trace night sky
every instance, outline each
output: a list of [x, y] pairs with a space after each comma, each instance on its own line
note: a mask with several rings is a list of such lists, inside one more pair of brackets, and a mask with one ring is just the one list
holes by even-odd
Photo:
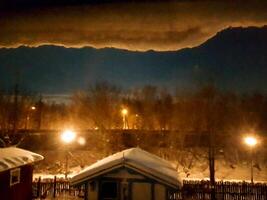
[[36, 46], [46, 44], [62, 45], [68, 47], [75, 47], [92, 46], [97, 48], [104, 47], [112, 47], [133, 50], [177, 50], [186, 47], [190, 47], [197, 46], [223, 29], [231, 26], [235, 27], [240, 26], [261, 26], [266, 24], [267, 20], [267, 2], [263, 0], [243, 1], [188, 1], [184, 0], [170, 1], [122, 1], [80, 0], [76, 1], [72, 0], [59, 1], [45, 0], [2, 0], [0, 23], [0, 46], [5, 47], [16, 47], [22, 45]]
[[[146, 1], [137, 0], [133, 1], [71, 0], [60, 1], [44, 0], [5, 0], [0, 2], [0, 62], [0, 78], [6, 83], [12, 85], [12, 70], [19, 67], [22, 72], [24, 81], [28, 86], [32, 81], [36, 82], [35, 90], [50, 93], [67, 93], [74, 89], [84, 88], [87, 83], [99, 80], [106, 80], [131, 87], [136, 85], [149, 84], [157, 84], [166, 86], [181, 85], [186, 88], [192, 85], [194, 77], [194, 71], [201, 69], [207, 74], [215, 74], [214, 78], [219, 82], [220, 86], [244, 91], [257, 90], [264, 90], [265, 80], [261, 78], [266, 71], [266, 51], [263, 47], [266, 43], [263, 37], [258, 37], [260, 31], [263, 36], [266, 30], [262, 27], [267, 24], [267, 2], [263, 0], [245, 1], [193, 1], [188, 0]], [[220, 42], [211, 43], [210, 38], [217, 38], [217, 33], [230, 27], [243, 27], [245, 31], [230, 32], [228, 36], [220, 37]], [[27, 50], [21, 50], [20, 46], [35, 47], [31, 49], [30, 55], [39, 55], [38, 59], [29, 56]], [[55, 83], [64, 81], [64, 85], [56, 84], [46, 84], [46, 80]], [[248, 34], [250, 26], [254, 26], [255, 32]], [[45, 51], [41, 51], [44, 45], [52, 45]], [[74, 82], [69, 79], [69, 74], [74, 74]], [[70, 47], [79, 49], [71, 49], [71, 53], [64, 52]], [[50, 49], [56, 58], [51, 59]], [[227, 46], [223, 45], [225, 41], [231, 43]], [[209, 44], [209, 48], [205, 50], [205, 44]], [[112, 47], [118, 49], [100, 49]], [[245, 79], [246, 85], [240, 84]], [[105, 58], [101, 57], [104, 51]], [[216, 48], [211, 48], [213, 43]], [[241, 59], [246, 56], [250, 58]]]

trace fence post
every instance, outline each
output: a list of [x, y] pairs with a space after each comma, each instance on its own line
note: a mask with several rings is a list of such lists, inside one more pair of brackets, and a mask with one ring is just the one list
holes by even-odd
[[53, 198], [57, 197], [56, 196], [56, 190], [57, 180], [56, 176], [54, 176], [54, 180], [53, 189]]
[[181, 189], [181, 200], [185, 199], [184, 196], [184, 182], [183, 185]]
[[85, 186], [84, 199], [87, 200], [88, 200], [88, 181], [87, 183], [86, 181]]
[[225, 191], [224, 182], [222, 180], [222, 186], [221, 184], [222, 188], [222, 192], [223, 200], [225, 200]]
[[37, 187], [37, 198], [41, 197], [40, 196], [41, 184], [41, 177], [38, 178]]

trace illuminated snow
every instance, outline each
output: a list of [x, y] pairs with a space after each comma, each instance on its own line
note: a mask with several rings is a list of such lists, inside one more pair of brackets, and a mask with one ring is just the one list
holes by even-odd
[[163, 159], [157, 156], [147, 152], [139, 148], [132, 148], [117, 153], [103, 159], [87, 167], [77, 174], [71, 179], [71, 183], [76, 183], [82, 181], [86, 179], [92, 178], [102, 172], [102, 171], [109, 170], [123, 166], [140, 170], [147, 174], [149, 174], [157, 178], [179, 187], [182, 184], [175, 169], [170, 163]]
[[43, 160], [43, 156], [40, 155], [29, 151], [14, 147], [10, 147], [6, 148], [0, 148], [0, 172], [3, 171], [13, 168], [28, 164], [38, 161]]

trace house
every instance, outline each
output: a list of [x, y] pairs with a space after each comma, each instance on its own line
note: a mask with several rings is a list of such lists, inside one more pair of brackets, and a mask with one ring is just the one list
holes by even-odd
[[32, 199], [32, 185], [33, 163], [34, 163], [43, 159], [43, 156], [39, 155], [35, 153], [18, 148], [14, 147], [9, 147], [7, 148], [0, 148], [0, 199], [7, 200], [27, 200]]
[[182, 183], [178, 176], [177, 172], [170, 163], [159, 157], [145, 151], [139, 148], [132, 148], [120, 152], [105, 158], [84, 169], [71, 179], [71, 185], [76, 186], [85, 185], [85, 199], [88, 200], [166, 200], [171, 193], [178, 190], [182, 185]]

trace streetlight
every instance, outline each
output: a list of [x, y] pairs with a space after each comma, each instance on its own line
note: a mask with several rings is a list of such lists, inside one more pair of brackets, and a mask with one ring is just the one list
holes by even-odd
[[76, 133], [74, 131], [70, 130], [66, 130], [62, 132], [61, 136], [61, 140], [65, 143], [67, 144], [66, 147], [65, 152], [66, 156], [65, 154], [66, 157], [65, 164], [65, 179], [67, 179], [68, 172], [68, 144], [69, 144], [74, 141], [76, 137]]
[[134, 128], [137, 129], [138, 129], [138, 126], [139, 116], [140, 115], [136, 114], [135, 115]]
[[251, 147], [254, 147], [257, 143], [257, 139], [255, 137], [249, 136], [247, 137], [245, 137], [244, 140], [247, 145]]
[[252, 136], [248, 136], [244, 138], [244, 140], [245, 144], [249, 146], [250, 150], [250, 154], [251, 164], [250, 162], [251, 166], [251, 182], [253, 185], [253, 149], [257, 144], [258, 142], [256, 138]]
[[83, 146], [84, 145], [86, 144], [86, 141], [84, 137], [79, 137], [77, 140], [78, 143]]
[[123, 117], [123, 129], [128, 129], [129, 128], [128, 125], [127, 114], [128, 116], [128, 110], [125, 108], [121, 110], [121, 113]]
[[68, 144], [72, 142], [76, 137], [76, 133], [74, 131], [70, 130], [66, 130], [61, 134], [61, 138], [63, 142]]
[[33, 112], [37, 109], [36, 108], [35, 106], [31, 106], [31, 107], [27, 109], [27, 113], [25, 126], [25, 130], [29, 129], [28, 128], [28, 126], [30, 119], [30, 115], [31, 113], [29, 112]]

